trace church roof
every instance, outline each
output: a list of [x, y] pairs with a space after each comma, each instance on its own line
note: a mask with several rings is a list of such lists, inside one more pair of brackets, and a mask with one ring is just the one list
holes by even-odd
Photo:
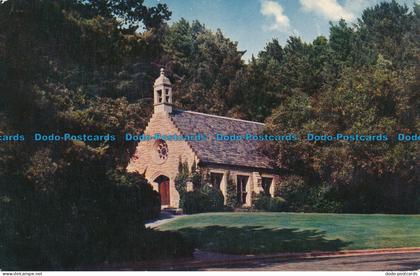
[[160, 76], [155, 80], [154, 85], [155, 87], [161, 85], [167, 86], [171, 86], [171, 84], [170, 79], [165, 76], [165, 71], [162, 67], [160, 70]]
[[216, 141], [215, 134], [230, 135], [240, 135], [245, 136], [246, 133], [253, 134], [261, 134], [264, 128], [264, 124], [255, 122], [201, 113], [175, 109], [170, 114], [171, 119], [180, 131], [182, 135], [193, 135], [197, 133], [201, 133], [207, 136], [207, 140], [199, 141], [187, 141], [197, 155], [201, 162], [206, 163], [259, 168], [272, 169], [269, 158], [263, 155], [258, 149], [260, 142], [243, 140], [239, 141]]

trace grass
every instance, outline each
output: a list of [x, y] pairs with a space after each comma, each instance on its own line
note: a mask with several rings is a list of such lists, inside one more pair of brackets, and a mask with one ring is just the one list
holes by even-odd
[[208, 213], [182, 217], [160, 226], [159, 230], [177, 231], [195, 244], [199, 249], [217, 252], [235, 254], [262, 254], [286, 252], [333, 251], [347, 249], [368, 249], [410, 247], [420, 247], [420, 215], [376, 215], [337, 214], [296, 213]]

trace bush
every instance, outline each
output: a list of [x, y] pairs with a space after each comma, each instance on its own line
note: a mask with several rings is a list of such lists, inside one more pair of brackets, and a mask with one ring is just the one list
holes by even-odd
[[281, 182], [279, 193], [287, 202], [286, 207], [287, 211], [302, 212], [342, 212], [343, 204], [336, 200], [333, 191], [332, 186], [326, 183], [322, 183], [314, 185], [305, 182], [303, 178], [298, 176], [289, 176]]
[[223, 195], [221, 191], [207, 184], [205, 184], [200, 188], [196, 190], [189, 192], [188, 191], [185, 195], [184, 208], [184, 212], [188, 214], [219, 211], [223, 210], [224, 204], [224, 199]]
[[190, 174], [187, 161], [183, 162], [180, 158], [178, 166], [178, 173], [175, 179], [175, 188], [179, 194], [179, 207], [183, 209], [184, 209], [185, 195], [187, 192], [187, 182], [189, 181], [190, 175]]
[[[179, 207], [183, 209], [185, 213], [190, 214], [204, 212], [222, 211], [224, 207], [224, 198], [222, 192], [218, 189], [214, 188], [208, 183], [209, 177], [206, 172], [198, 169], [195, 160], [193, 163], [190, 171], [187, 162], [180, 159], [178, 166], [178, 173], [175, 179], [175, 186], [180, 196]], [[187, 192], [187, 182], [192, 182], [194, 191]]]
[[159, 217], [161, 209], [160, 194], [154, 190], [152, 186], [144, 179], [144, 177], [136, 173], [128, 173], [120, 175], [112, 174], [110, 177], [114, 183], [117, 183], [115, 195], [120, 197], [119, 200], [127, 205], [120, 207], [123, 208], [122, 212], [126, 212], [126, 210], [135, 210], [139, 213], [133, 215], [142, 218], [142, 221], [160, 218]]
[[256, 194], [253, 203], [253, 208], [257, 209], [258, 210], [262, 210], [271, 212], [275, 212], [284, 211], [286, 207], [286, 202], [283, 198], [279, 197], [271, 197], [267, 195], [262, 194], [258, 194], [257, 196]]
[[150, 229], [144, 229], [138, 232], [142, 239], [127, 240], [127, 242], [118, 244], [118, 246], [115, 251], [110, 251], [108, 258], [114, 262], [124, 262], [128, 260], [137, 261], [159, 259], [167, 259], [177, 257], [191, 257], [194, 249], [194, 245], [183, 237], [180, 233], [168, 231], [158, 231]]
[[137, 174], [120, 174], [113, 173], [99, 175], [93, 180], [74, 174], [73, 179], [69, 176], [56, 181], [67, 184], [58, 189], [46, 192], [32, 189], [19, 193], [20, 197], [1, 198], [0, 203], [0, 225], [8, 231], [0, 231], [0, 268], [11, 270], [67, 270], [79, 267], [90, 267], [106, 262], [134, 261], [154, 258], [185, 257], [191, 255], [193, 248], [179, 234], [153, 231], [144, 227], [144, 220], [158, 216], [160, 211], [160, 203], [159, 196], [152, 188], [143, 177]]
[[227, 207], [234, 208], [238, 207], [239, 204], [237, 198], [237, 189], [236, 185], [230, 176], [230, 171], [227, 175], [227, 186], [226, 205]]

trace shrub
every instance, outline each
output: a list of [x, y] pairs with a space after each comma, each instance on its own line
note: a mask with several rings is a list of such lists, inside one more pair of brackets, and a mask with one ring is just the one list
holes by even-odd
[[173, 258], [174, 256], [181, 257], [191, 257], [195, 246], [189, 241], [186, 240], [180, 233], [168, 231], [158, 231], [150, 229], [144, 229], [138, 233], [143, 238], [139, 239], [127, 240], [127, 242], [118, 244], [118, 246], [116, 250], [109, 252], [108, 258], [114, 262], [122, 262], [127, 260], [138, 261], [144, 260], [163, 259]]
[[0, 224], [4, 229], [6, 224], [9, 231], [0, 231], [0, 267], [9, 270], [65, 270], [98, 265], [106, 261], [111, 262], [143, 260], [157, 257], [183, 257], [192, 255], [192, 246], [186, 242], [179, 234], [153, 231], [144, 228], [144, 220], [155, 217], [160, 213], [160, 201], [158, 195], [141, 175], [136, 174], [118, 173], [96, 175], [94, 180], [76, 175], [55, 180], [59, 183], [66, 183], [58, 189], [49, 191], [42, 191], [30, 189], [26, 192], [22, 191], [20, 195], [26, 195], [20, 197], [2, 198], [0, 202], [1, 211]]
[[271, 197], [267, 195], [261, 194], [259, 194], [254, 196], [253, 207], [258, 210], [262, 210], [271, 212], [275, 212], [284, 211], [286, 207], [286, 201], [281, 197]]
[[[217, 211], [223, 210], [224, 198], [222, 192], [218, 189], [212, 187], [208, 182], [209, 178], [206, 172], [198, 169], [195, 160], [193, 163], [190, 171], [187, 162], [180, 159], [178, 167], [178, 174], [175, 179], [175, 186], [180, 196], [180, 200], [179, 205], [187, 214]], [[194, 191], [187, 192], [187, 182], [192, 181]]]
[[230, 171], [227, 175], [227, 186], [226, 205], [227, 207], [234, 208], [238, 206], [237, 195], [237, 188], [234, 182], [230, 176]]
[[221, 191], [207, 184], [205, 184], [200, 188], [185, 194], [184, 208], [184, 212], [188, 214], [219, 211], [223, 210], [224, 203], [224, 199], [223, 195]]
[[187, 182], [189, 181], [190, 175], [190, 174], [187, 161], [182, 162], [182, 161], [181, 157], [179, 160], [178, 169], [178, 173], [175, 179], [175, 189], [178, 191], [179, 195], [179, 208], [184, 208], [185, 196], [185, 195], [187, 191]]
[[146, 181], [144, 177], [136, 173], [128, 173], [120, 175], [111, 175], [112, 182], [119, 184], [114, 188], [116, 189], [114, 196], [118, 197], [126, 205], [121, 207], [123, 212], [127, 212], [124, 210], [134, 210], [139, 213], [133, 215], [139, 217], [144, 221], [145, 220], [155, 219], [159, 217], [161, 209], [160, 196], [158, 192], [154, 190], [152, 186]]
[[279, 193], [287, 202], [286, 206], [288, 211], [305, 212], [342, 212], [343, 204], [334, 199], [332, 186], [327, 183], [322, 183], [314, 185], [305, 182], [303, 178], [298, 176], [289, 176], [281, 182]]
[[286, 199], [287, 203], [287, 209], [290, 211], [303, 211], [304, 206], [307, 202], [309, 197], [308, 192], [308, 188], [305, 183], [302, 177], [296, 176], [290, 176], [282, 180], [279, 190], [279, 193]]

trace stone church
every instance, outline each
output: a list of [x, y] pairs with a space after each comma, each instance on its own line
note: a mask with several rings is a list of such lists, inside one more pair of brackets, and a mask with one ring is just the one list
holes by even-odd
[[274, 195], [275, 186], [279, 184], [279, 176], [275, 174], [268, 158], [263, 155], [257, 150], [259, 142], [245, 140], [239, 141], [216, 141], [216, 134], [229, 135], [243, 135], [247, 133], [258, 134], [263, 131], [264, 124], [256, 122], [177, 109], [173, 105], [171, 81], [165, 76], [163, 68], [160, 75], [154, 82], [154, 111], [146, 128], [143, 135], [153, 137], [157, 134], [166, 135], [190, 136], [199, 133], [204, 134], [208, 139], [173, 140], [165, 139], [152, 139], [139, 142], [134, 156], [128, 166], [127, 171], [145, 172], [146, 178], [160, 194], [162, 208], [179, 206], [179, 195], [175, 187], [174, 181], [178, 171], [179, 160], [187, 161], [190, 167], [195, 161], [199, 168], [209, 172], [212, 185], [220, 189], [226, 199], [228, 176], [232, 179], [237, 189], [237, 199], [244, 207], [251, 206], [251, 194], [264, 193]]

